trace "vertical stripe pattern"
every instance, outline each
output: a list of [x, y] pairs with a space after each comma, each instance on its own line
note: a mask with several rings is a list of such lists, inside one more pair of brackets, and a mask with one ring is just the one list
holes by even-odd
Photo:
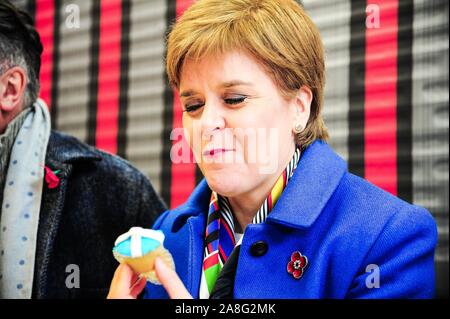
[[365, 164], [365, 178], [375, 184], [395, 195], [397, 194], [397, 143], [396, 139], [397, 123], [396, 117], [397, 91], [397, 62], [398, 0], [380, 0], [378, 1], [369, 1], [367, 5], [375, 5], [379, 7], [382, 14], [379, 28], [367, 27], [366, 31], [365, 74]]
[[449, 99], [449, 74], [448, 70], [449, 56], [449, 2], [444, 0], [429, 1], [425, 0], [414, 0], [412, 63], [412, 112], [412, 158], [413, 202], [430, 210], [435, 217], [438, 227], [438, 244], [435, 257], [437, 277], [436, 284], [437, 296], [441, 298], [448, 298], [449, 258]]
[[[165, 73], [163, 61], [164, 57], [164, 37], [167, 26], [166, 15], [168, 10], [166, 0], [142, 1], [133, 1], [131, 7], [128, 82], [128, 94], [126, 139], [126, 157], [149, 177], [156, 190], [160, 193], [166, 187], [161, 187], [161, 177], [163, 170], [162, 163], [166, 163], [170, 168], [170, 157], [163, 159], [163, 147], [171, 140], [163, 134], [164, 126], [163, 115], [170, 107], [165, 107], [164, 94], [166, 89], [164, 77]], [[170, 176], [164, 180], [170, 182]]]
[[350, 44], [351, 34], [350, 30], [351, 14], [351, 0], [341, 0], [329, 1], [325, 6], [323, 2], [312, 0], [303, 0], [304, 8], [311, 17], [319, 29], [322, 39], [325, 51], [326, 82], [324, 95], [323, 116], [331, 137], [329, 143], [346, 161], [349, 157], [348, 134], [353, 130], [350, 126], [348, 117], [349, 113], [350, 101], [349, 89], [350, 81]]
[[124, 0], [121, 4], [121, 9], [122, 15], [121, 20], [120, 53], [120, 62], [119, 103], [117, 137], [117, 154], [123, 158], [127, 157], [126, 151], [127, 143], [126, 133], [128, 124], [127, 117], [129, 81], [128, 77], [129, 59], [130, 33], [130, 13], [132, 2]]
[[111, 153], [117, 153], [118, 116], [119, 112], [120, 68], [121, 46], [121, 19], [122, 9], [120, 0], [110, 0], [106, 1], [100, 1], [100, 23], [99, 62], [97, 114], [96, 137], [96, 146]]
[[[162, 168], [161, 173], [161, 194], [166, 203], [169, 207], [173, 207], [171, 200], [172, 172], [172, 164], [170, 158], [170, 151], [172, 146], [172, 142], [170, 139], [170, 135], [172, 128], [174, 113], [174, 92], [169, 84], [167, 75], [164, 71], [164, 80], [165, 84], [164, 95], [164, 104], [165, 106], [163, 116], [163, 128], [162, 137], [163, 143], [161, 157]], [[177, 1], [173, 0], [167, 0], [167, 6], [166, 18], [167, 24], [167, 30], [169, 30], [171, 24], [175, 22], [177, 9]]]
[[399, 1], [398, 18], [398, 49], [397, 70], [398, 76], [397, 93], [397, 112], [396, 116], [397, 122], [397, 177], [397, 195], [401, 198], [409, 202], [413, 201], [412, 194], [412, 113], [411, 109], [412, 101], [412, 56], [413, 16], [414, 7], [413, 0], [404, 0]]
[[[92, 41], [91, 34], [92, 22], [91, 15], [92, 5], [90, 1], [78, 0], [62, 0], [59, 12], [61, 16], [59, 30], [61, 36], [59, 44], [59, 70], [57, 109], [56, 114], [52, 114], [56, 123], [57, 129], [75, 136], [83, 141], [87, 141], [88, 131], [89, 95], [89, 91], [91, 55], [91, 45]], [[74, 5], [78, 6], [80, 15], [79, 28], [74, 24], [76, 21], [70, 19], [66, 12], [69, 5]]]
[[35, 7], [35, 26], [40, 35], [41, 41], [43, 45], [43, 52], [41, 56], [40, 83], [40, 96], [46, 103], [51, 110], [52, 104], [52, 85], [53, 69], [54, 65], [53, 56], [54, 47], [53, 43], [54, 39], [54, 27], [55, 5], [54, 0], [37, 0]]
[[61, 8], [61, 1], [54, 1], [53, 37], [52, 68], [52, 77], [51, 96], [50, 101], [52, 102], [51, 113], [51, 126], [53, 129], [57, 129], [56, 120], [58, 107], [59, 83], [59, 78], [60, 70], [59, 72], [60, 49], [60, 44]]
[[89, 83], [89, 93], [88, 97], [89, 101], [88, 105], [89, 114], [88, 112], [87, 135], [87, 142], [91, 145], [96, 145], [97, 117], [98, 92], [99, 70], [99, 47], [100, 25], [100, 1], [94, 1], [91, 8], [90, 14], [92, 23], [91, 24], [90, 34], [91, 38], [90, 50]]
[[366, 17], [365, 12], [366, 6], [365, 1], [351, 1], [351, 13], [350, 32], [351, 36], [350, 43], [350, 58], [349, 81], [349, 91], [348, 93], [350, 101], [348, 119], [349, 130], [348, 141], [348, 148], [349, 152], [348, 161], [349, 171], [359, 176], [364, 177], [365, 173], [365, 164], [364, 160], [365, 148], [364, 130], [365, 124], [364, 108], [365, 98], [365, 58], [366, 54], [365, 41], [365, 23]]
[[[171, 181], [176, 181], [171, 183], [170, 196], [170, 207], [176, 207], [184, 202], [189, 196], [192, 190], [195, 186], [196, 178], [196, 165], [193, 161], [193, 155], [189, 154], [191, 159], [190, 163], [186, 163], [172, 164], [171, 169]], [[182, 109], [179, 98], [178, 92], [173, 91], [173, 96], [172, 129], [177, 129], [182, 128]], [[191, 0], [176, 0], [176, 16], [179, 17], [193, 1]], [[173, 142], [173, 144], [183, 143], [187, 143], [184, 137], [178, 136]]]

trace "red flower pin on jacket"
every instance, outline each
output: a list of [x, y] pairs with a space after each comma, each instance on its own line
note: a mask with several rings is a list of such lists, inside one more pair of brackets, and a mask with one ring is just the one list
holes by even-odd
[[305, 269], [308, 265], [308, 261], [307, 257], [302, 255], [299, 251], [295, 251], [291, 256], [291, 260], [289, 262], [287, 266], [287, 270], [289, 274], [293, 274], [292, 275], [295, 279], [299, 279], [303, 276]]
[[56, 175], [61, 171], [58, 170], [54, 172], [47, 166], [45, 166], [45, 180], [49, 189], [52, 189], [57, 188], [60, 182], [60, 178]]

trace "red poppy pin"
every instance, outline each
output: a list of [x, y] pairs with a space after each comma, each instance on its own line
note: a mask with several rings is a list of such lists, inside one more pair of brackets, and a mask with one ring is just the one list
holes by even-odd
[[303, 276], [305, 269], [308, 265], [308, 261], [307, 257], [302, 255], [299, 251], [295, 251], [291, 256], [291, 260], [288, 263], [287, 268], [287, 272], [292, 275], [295, 279], [299, 279]]
[[49, 189], [57, 188], [60, 182], [60, 178], [56, 175], [60, 172], [59, 170], [55, 171], [53, 171], [47, 166], [45, 166], [45, 180]]

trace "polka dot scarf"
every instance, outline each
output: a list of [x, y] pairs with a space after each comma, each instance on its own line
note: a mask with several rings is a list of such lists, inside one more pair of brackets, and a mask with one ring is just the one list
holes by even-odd
[[47, 146], [50, 134], [50, 116], [46, 105], [41, 99], [32, 106], [32, 110], [27, 116], [17, 135], [12, 148], [5, 186], [3, 192], [3, 201], [1, 209], [0, 232], [0, 298], [20, 299], [31, 298], [34, 270], [37, 235], [40, 209], [44, 178], [44, 169]]

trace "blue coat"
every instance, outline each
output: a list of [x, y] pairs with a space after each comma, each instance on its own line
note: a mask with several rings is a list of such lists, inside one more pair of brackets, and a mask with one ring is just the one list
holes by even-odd
[[[364, 180], [348, 172], [346, 162], [341, 158], [324, 142], [316, 141], [305, 150], [292, 178], [264, 224], [249, 224], [245, 230], [235, 277], [234, 298], [429, 298], [434, 296], [434, 253], [437, 237], [436, 223], [426, 209], [408, 203], [386, 192]], [[203, 244], [207, 212], [211, 193], [206, 182], [202, 180], [185, 204], [160, 216], [153, 228], [163, 230], [166, 236], [164, 245], [173, 255], [178, 275], [194, 298], [198, 298], [203, 257]], [[287, 265], [293, 251], [299, 251], [308, 258], [308, 265], [302, 277], [297, 279], [287, 272]], [[144, 298], [168, 298], [164, 288], [149, 283], [146, 288]], [[268, 249], [263, 256], [253, 256], [251, 246], [257, 241], [264, 241]]]

